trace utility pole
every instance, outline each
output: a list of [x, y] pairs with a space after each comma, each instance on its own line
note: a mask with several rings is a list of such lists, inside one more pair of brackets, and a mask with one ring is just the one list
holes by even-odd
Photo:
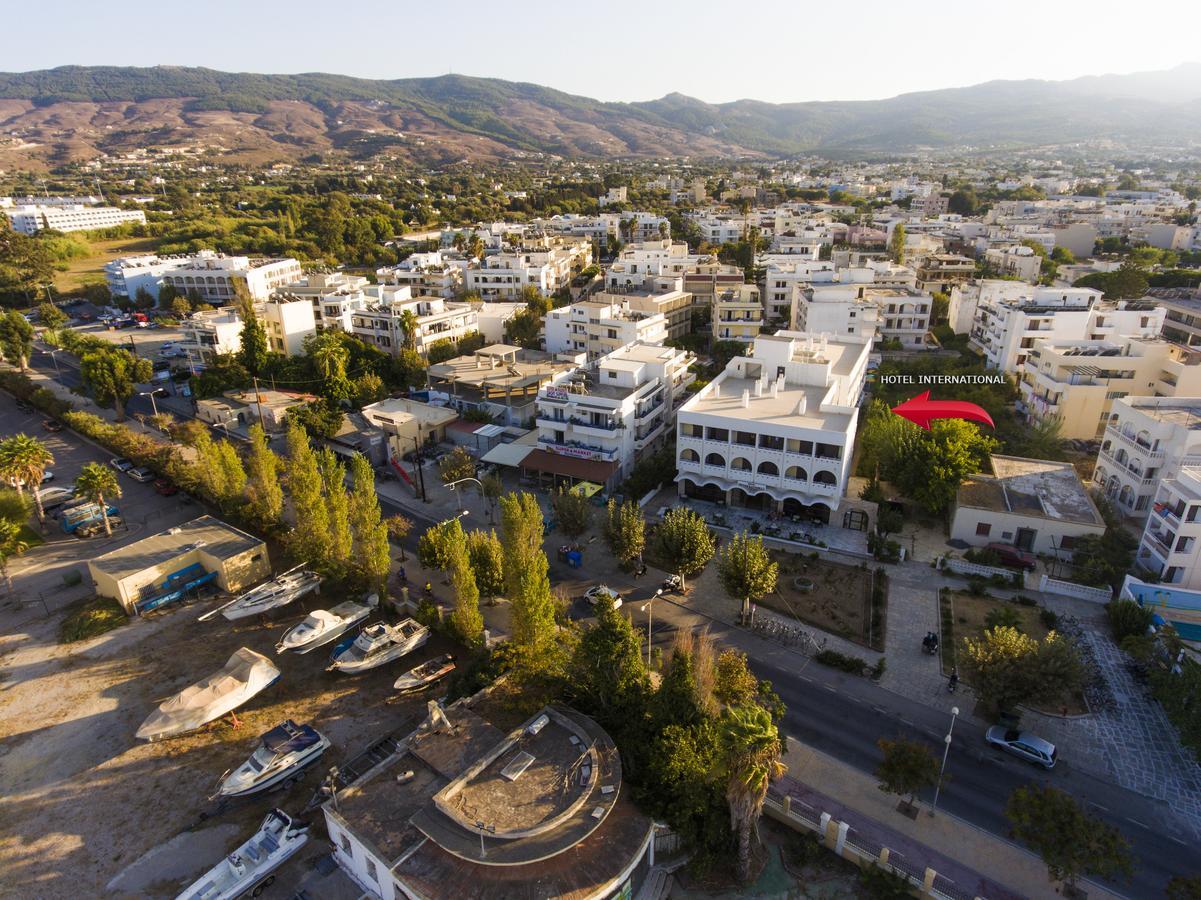
[[261, 406], [261, 402], [256, 375], [252, 379], [255, 395], [255, 399], [259, 422], [265, 428]]
[[426, 492], [424, 479], [422, 459], [419, 437], [414, 437], [414, 465], [416, 470], [417, 480], [420, 487], [421, 499], [425, 502], [429, 502]]

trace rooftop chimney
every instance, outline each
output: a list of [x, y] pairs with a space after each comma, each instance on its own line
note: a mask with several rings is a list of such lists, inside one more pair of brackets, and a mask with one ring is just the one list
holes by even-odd
[[744, 409], [749, 406], [749, 390], [744, 389], [742, 392], [741, 401], [741, 405]]
[[795, 414], [798, 415], [805, 415], [807, 408], [807, 399], [806, 395], [802, 394], [797, 406]]

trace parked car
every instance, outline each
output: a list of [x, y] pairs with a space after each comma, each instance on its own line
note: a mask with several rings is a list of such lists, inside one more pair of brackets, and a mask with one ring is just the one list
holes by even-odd
[[1004, 565], [1011, 567], [1020, 568], [1032, 572], [1037, 566], [1037, 558], [1032, 554], [1009, 544], [999, 543], [989, 543], [985, 549], [996, 554]]
[[161, 478], [154, 481], [154, 490], [162, 496], [172, 496], [178, 493], [178, 489], [171, 481]]
[[595, 606], [599, 598], [603, 594], [609, 594], [613, 599], [613, 605], [615, 609], [622, 605], [622, 601], [620, 596], [616, 590], [612, 589], [605, 585], [596, 585], [586, 590], [584, 594], [584, 599], [591, 605]]
[[126, 472], [134, 468], [134, 463], [127, 458], [122, 457], [111, 458], [109, 462], [110, 466], [122, 473]]
[[44, 510], [48, 512], [63, 506], [69, 502], [75, 499], [75, 493], [73, 489], [55, 486], [38, 490], [38, 497]]
[[1055, 746], [1049, 742], [1030, 733], [1007, 728], [997, 725], [989, 728], [985, 736], [987, 743], [1029, 762], [1039, 765], [1048, 770], [1055, 766], [1057, 759], [1057, 751]]
[[43, 421], [43, 428], [48, 431], [56, 433], [62, 431], [63, 427], [62, 423], [55, 419], [48, 419]]
[[148, 467], [137, 467], [126, 470], [125, 473], [134, 480], [143, 483], [148, 483], [155, 480], [155, 475]]

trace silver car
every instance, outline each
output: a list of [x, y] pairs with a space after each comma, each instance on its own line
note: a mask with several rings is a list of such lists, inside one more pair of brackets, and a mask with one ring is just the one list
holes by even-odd
[[988, 743], [1020, 758], [1049, 770], [1055, 766], [1057, 759], [1057, 750], [1053, 744], [1028, 732], [1022, 732], [997, 725], [989, 728], [985, 736]]

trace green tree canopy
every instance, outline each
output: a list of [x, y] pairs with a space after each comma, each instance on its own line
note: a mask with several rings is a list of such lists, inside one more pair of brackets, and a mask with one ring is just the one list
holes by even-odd
[[579, 491], [560, 489], [552, 498], [554, 514], [560, 529], [570, 538], [574, 540], [584, 534], [590, 527], [593, 514], [592, 502]]
[[876, 770], [876, 776], [879, 780], [878, 788], [887, 793], [909, 796], [910, 806], [914, 803], [918, 792], [924, 788], [933, 786], [938, 779], [939, 761], [924, 743], [900, 739], [893, 741], [881, 739], [876, 743], [883, 754], [883, 759]]
[[548, 575], [549, 565], [543, 546], [544, 524], [542, 512], [534, 495], [526, 492], [504, 495], [499, 500], [501, 516], [506, 596], [512, 607], [512, 633], [515, 644], [522, 649], [533, 651], [548, 644], [555, 634], [554, 608]]
[[678, 574], [682, 580], [700, 573], [716, 553], [716, 542], [703, 517], [694, 510], [683, 506], [670, 509], [655, 530], [652, 542], [655, 555]]
[[760, 536], [740, 532], [733, 535], [718, 554], [717, 563], [719, 580], [728, 594], [741, 602], [741, 614], [744, 622], [750, 618], [750, 604], [776, 589], [778, 566], [771, 558]]
[[640, 509], [634, 501], [626, 501], [619, 505], [614, 499], [607, 503], [604, 536], [609, 547], [615, 558], [627, 565], [642, 555], [645, 544], [645, 523]]
[[149, 382], [154, 372], [150, 360], [136, 357], [124, 350], [114, 347], [102, 348], [96, 347], [85, 352], [80, 361], [80, 372], [84, 383], [91, 391], [98, 402], [113, 404], [119, 421], [124, 420], [125, 404], [134, 392], [136, 384]]
[[1006, 804], [1005, 815], [1010, 821], [1013, 835], [1040, 855], [1052, 880], [1063, 881], [1072, 887], [1081, 875], [1094, 875], [1108, 880], [1133, 874], [1133, 861], [1129, 841], [1110, 825], [1084, 812], [1070, 795], [1058, 789], [1047, 786], [1026, 785], [1015, 790]]

